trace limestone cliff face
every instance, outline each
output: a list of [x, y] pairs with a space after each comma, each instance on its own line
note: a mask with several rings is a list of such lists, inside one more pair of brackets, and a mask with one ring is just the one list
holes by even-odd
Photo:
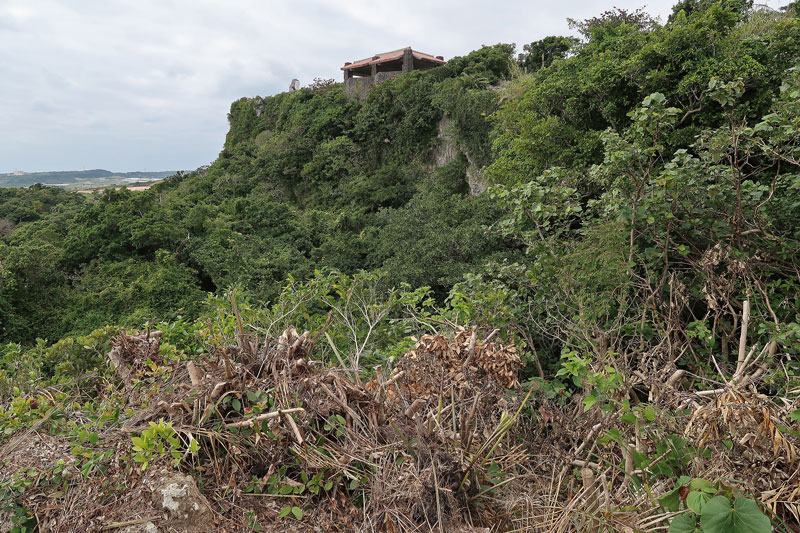
[[452, 163], [457, 159], [459, 152], [456, 142], [452, 133], [452, 120], [444, 114], [438, 125], [438, 133], [437, 138], [439, 142], [434, 150], [433, 154], [435, 167], [440, 168]]
[[452, 129], [452, 120], [445, 115], [439, 122], [437, 138], [439, 142], [433, 153], [434, 164], [436, 168], [445, 166], [455, 161], [460, 153], [464, 154], [469, 164], [466, 171], [467, 178], [471, 195], [476, 196], [484, 192], [488, 185], [480, 169], [474, 163], [468, 152], [460, 148], [454, 135]]
[[260, 117], [264, 112], [266, 104], [263, 98], [259, 97], [255, 97], [252, 101], [252, 104], [255, 111], [257, 117]]
[[468, 154], [465, 154], [469, 162], [466, 172], [471, 195], [476, 196], [482, 193], [487, 189], [488, 185], [480, 169], [473, 164]]

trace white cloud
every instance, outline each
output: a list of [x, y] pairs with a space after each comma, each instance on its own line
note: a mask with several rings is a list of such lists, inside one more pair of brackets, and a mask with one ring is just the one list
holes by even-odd
[[[587, 0], [572, 2], [449, 0], [310, 0], [303, 2], [281, 0], [0, 0], [0, 172], [94, 168], [120, 170], [191, 169], [215, 159], [227, 130], [226, 114], [232, 101], [242, 96], [267, 95], [285, 90], [294, 76], [306, 85], [315, 77], [339, 77], [342, 62], [409, 45], [426, 52], [453, 57], [496, 42], [527, 43], [547, 35], [568, 33], [566, 18], [588, 18], [607, 8]], [[673, 0], [650, 1], [648, 12], [665, 17]], [[608, 5], [631, 9], [641, 6], [636, 0], [618, 0]]]

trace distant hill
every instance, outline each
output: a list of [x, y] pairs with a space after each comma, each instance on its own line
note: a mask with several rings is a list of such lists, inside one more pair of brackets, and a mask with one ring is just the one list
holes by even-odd
[[20, 172], [0, 174], [0, 187], [27, 187], [38, 183], [72, 189], [92, 188], [117, 185], [121, 185], [160, 180], [172, 175], [176, 171], [147, 172], [138, 171], [134, 172], [113, 172], [102, 169], [92, 169], [94, 170], [41, 172], [30, 173]]

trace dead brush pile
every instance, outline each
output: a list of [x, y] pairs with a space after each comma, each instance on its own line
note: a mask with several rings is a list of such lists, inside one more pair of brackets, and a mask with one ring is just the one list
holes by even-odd
[[[515, 531], [559, 532], [580, 531], [675, 531], [738, 532], [769, 531], [770, 519], [778, 531], [800, 531], [800, 478], [798, 474], [798, 451], [800, 436], [797, 427], [798, 404], [788, 398], [764, 395], [761, 380], [776, 349], [776, 343], [746, 346], [749, 304], [745, 302], [738, 358], [728, 377], [721, 371], [717, 389], [701, 389], [686, 370], [668, 364], [643, 370], [641, 363], [627, 367], [623, 358], [611, 362], [602, 358], [570, 361], [586, 385], [584, 391], [574, 394], [565, 405], [541, 398], [536, 413], [539, 422], [526, 427], [539, 429], [541, 435], [526, 435], [530, 461], [525, 492], [512, 492], [505, 504]], [[739, 497], [755, 500], [750, 509], [752, 522], [723, 519], [720, 528], [695, 529], [695, 516], [685, 508], [721, 495], [731, 502]], [[682, 529], [674, 521], [684, 519], [688, 529]], [[648, 359], [643, 355], [635, 363]]]
[[[122, 333], [108, 356], [121, 384], [112, 391], [123, 407], [118, 423], [110, 424], [95, 440], [107, 450], [103, 469], [88, 474], [81, 482], [25, 491], [22, 502], [45, 524], [61, 531], [146, 527], [192, 531], [248, 531], [254, 524], [275, 530], [322, 531], [467, 531], [500, 528], [508, 519], [491, 498], [526, 459], [516, 422], [525, 399], [515, 390], [520, 360], [513, 347], [478, 339], [476, 332], [461, 330], [451, 339], [441, 335], [424, 335], [390, 374], [379, 370], [367, 384], [347, 368], [329, 368], [313, 358], [314, 337], [289, 328], [276, 338], [257, 343], [247, 338], [215, 355], [183, 361], [167, 360], [159, 355], [160, 332]], [[158, 494], [171, 491], [157, 480], [173, 480], [178, 472], [193, 473], [214, 515], [201, 518], [206, 524], [183, 527]], [[38, 465], [41, 472], [68, 454], [70, 440], [59, 436], [60, 458], [52, 457]], [[74, 505], [52, 506], [59, 497]], [[23, 456], [14, 456], [13, 464], [24, 465]], [[36, 444], [21, 451], [22, 455], [33, 453]]]
[[[568, 401], [531, 383], [528, 393], [521, 390], [518, 373], [522, 363], [515, 347], [468, 329], [456, 328], [451, 335], [422, 335], [391, 369], [377, 368], [368, 382], [341, 358], [334, 368], [314, 358], [315, 335], [289, 328], [276, 337], [254, 338], [239, 328], [237, 338], [203, 355], [174, 357], [162, 348], [160, 331], [120, 335], [107, 357], [113, 372], [105, 381], [93, 378], [93, 389], [71, 396], [63, 386], [23, 400], [45, 415], [16, 434], [0, 450], [0, 492], [11, 486], [16, 501], [34, 514], [40, 531], [420, 531], [631, 532], [665, 530], [687, 511], [676, 512], [694, 486], [717, 494], [748, 494], [786, 531], [797, 531], [800, 484], [797, 475], [798, 438], [789, 415], [797, 406], [756, 392], [765, 359], [775, 346], [745, 348], [731, 377], [714, 390], [695, 390], [686, 372], [669, 365], [649, 365], [569, 356], [564, 366], [591, 386], [575, 390]], [[67, 420], [75, 427], [97, 427], [98, 418], [105, 421], [96, 434], [58, 431]], [[101, 408], [91, 413], [81, 407], [91, 394]]]
[[[658, 392], [644, 408], [613, 412], [586, 408], [587, 394], [577, 394], [564, 406], [543, 400], [535, 410], [538, 421], [526, 425], [529, 430], [538, 430], [539, 434], [525, 436], [528, 454], [528, 474], [519, 478], [524, 489], [511, 492], [503, 503], [515, 531], [558, 532], [589, 531], [617, 531], [629, 533], [644, 531], [667, 531], [673, 519], [682, 514], [669, 509], [668, 496], [675, 494], [675, 504], [686, 501], [689, 484], [681, 488], [679, 476], [709, 481], [717, 494], [745, 495], [758, 501], [761, 510], [783, 528], [774, 531], [800, 531], [800, 483], [797, 452], [800, 441], [795, 422], [788, 416], [794, 408], [757, 392], [754, 386], [731, 383], [719, 390], [682, 390], [669, 383], [653, 384], [650, 393]], [[620, 387], [618, 397], [623, 403], [644, 392], [641, 381], [637, 378]], [[751, 531], [745, 528], [724, 531]]]
[[[788, 429], [792, 424], [785, 409], [780, 409], [777, 403], [770, 398], [751, 389], [731, 388], [697, 406], [686, 428], [686, 434], [693, 437], [698, 446], [711, 450], [715, 459], [707, 464], [710, 477], [734, 479], [744, 487], [756, 494], [772, 513], [785, 521], [800, 524], [800, 477], [798, 473], [798, 448], [800, 441], [798, 433]], [[728, 453], [734, 446], [740, 453], [734, 454]]]

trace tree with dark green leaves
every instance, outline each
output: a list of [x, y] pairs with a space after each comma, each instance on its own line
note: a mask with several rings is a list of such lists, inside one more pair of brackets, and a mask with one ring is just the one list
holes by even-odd
[[565, 58], [574, 46], [580, 42], [577, 38], [573, 37], [557, 36], [548, 36], [543, 39], [527, 44], [523, 45], [523, 53], [518, 55], [518, 62], [520, 66], [525, 72], [532, 73], [549, 66], [554, 60]]

